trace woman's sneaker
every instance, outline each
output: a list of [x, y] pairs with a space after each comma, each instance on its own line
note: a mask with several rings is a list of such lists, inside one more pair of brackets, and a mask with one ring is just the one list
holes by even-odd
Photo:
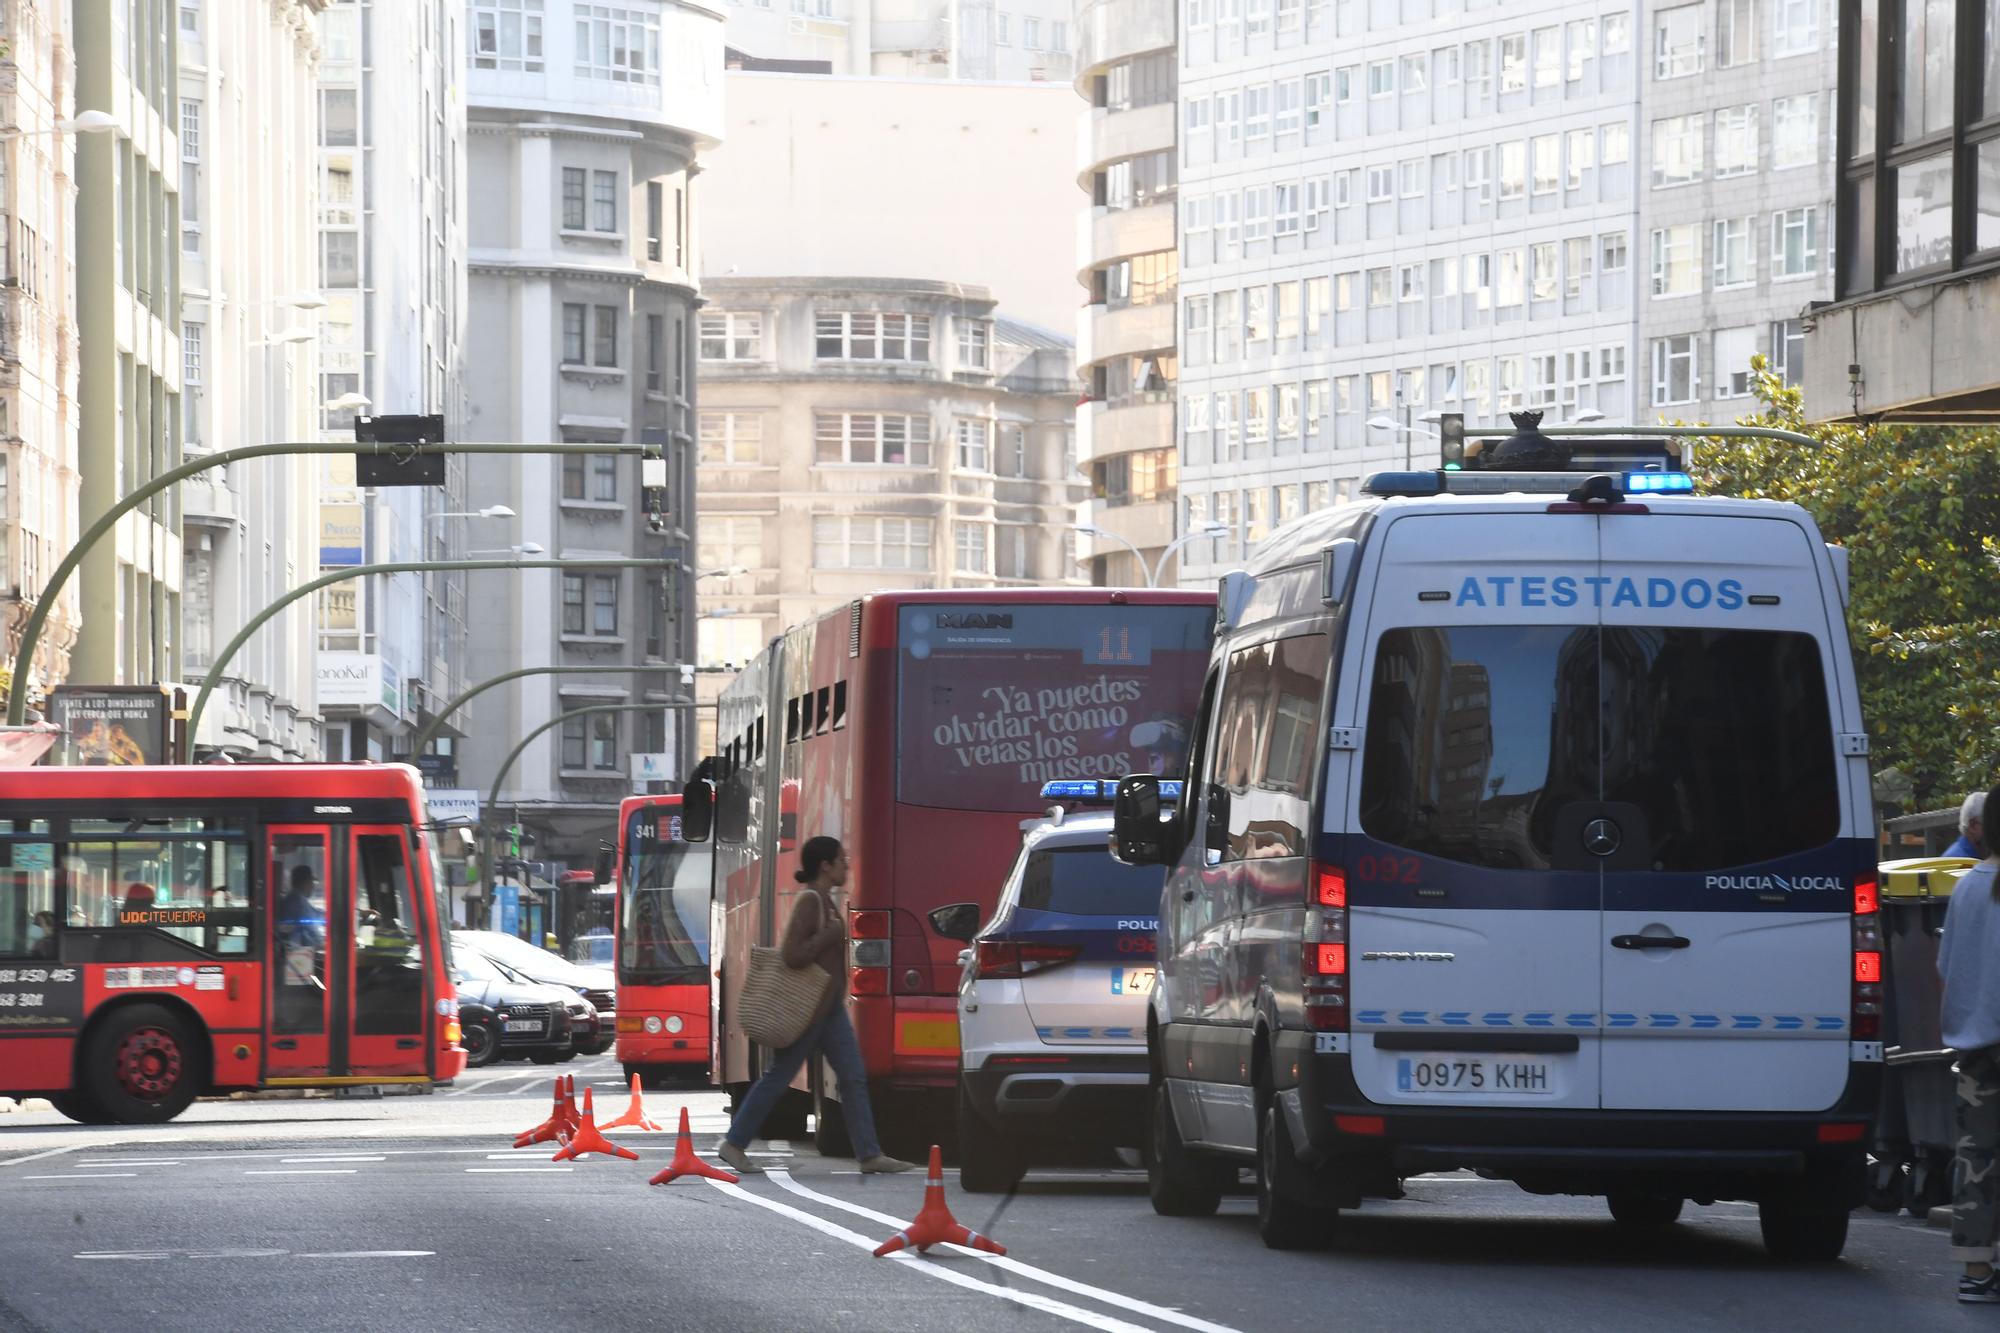
[[2000, 1303], [2000, 1269], [1995, 1269], [1983, 1278], [1975, 1278], [1968, 1275], [1960, 1275], [1958, 1288], [1958, 1301], [1966, 1303]]
[[745, 1150], [725, 1140], [717, 1152], [717, 1157], [739, 1175], [762, 1173], [762, 1168], [751, 1161]]
[[859, 1168], [863, 1174], [884, 1174], [910, 1171], [916, 1169], [916, 1164], [880, 1154], [860, 1161]]

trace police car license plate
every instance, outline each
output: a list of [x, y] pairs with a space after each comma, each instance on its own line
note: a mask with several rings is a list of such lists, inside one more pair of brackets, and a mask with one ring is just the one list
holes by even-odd
[[536, 1020], [527, 1020], [509, 1019], [506, 1024], [506, 1032], [540, 1032], [543, 1026], [541, 1022]]
[[1150, 993], [1154, 986], [1156, 969], [1151, 967], [1113, 968], [1111, 976], [1111, 991], [1114, 995], [1133, 994], [1141, 995]]
[[1440, 1053], [1399, 1057], [1396, 1061], [1396, 1086], [1399, 1093], [1416, 1096], [1457, 1095], [1555, 1096], [1559, 1091], [1554, 1068], [1549, 1061], [1501, 1056], [1487, 1057]]

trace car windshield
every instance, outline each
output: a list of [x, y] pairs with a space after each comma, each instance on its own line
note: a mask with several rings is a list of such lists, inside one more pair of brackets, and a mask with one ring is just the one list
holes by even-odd
[[453, 957], [454, 975], [461, 980], [475, 980], [489, 982], [502, 982], [512, 980], [512, 975], [500, 968], [482, 953], [473, 948], [462, 948], [455, 951]]
[[1024, 870], [1019, 900], [1023, 908], [1083, 916], [1149, 917], [1158, 913], [1165, 870], [1157, 866], [1129, 866], [1113, 859], [1103, 847], [1078, 846], [1033, 851]]
[[623, 982], [658, 985], [707, 980], [709, 918], [714, 860], [712, 843], [692, 844], [679, 839], [678, 806], [657, 805], [638, 808], [630, 815], [625, 832], [627, 862], [620, 872], [620, 945], [618, 951], [618, 978]]

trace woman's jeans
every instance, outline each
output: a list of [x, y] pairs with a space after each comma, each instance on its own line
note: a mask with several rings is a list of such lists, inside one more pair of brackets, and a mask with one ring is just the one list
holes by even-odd
[[791, 1045], [781, 1050], [743, 1099], [725, 1137], [726, 1141], [742, 1150], [758, 1135], [766, 1118], [789, 1089], [789, 1085], [815, 1049], [820, 1051], [838, 1076], [840, 1099], [850, 1139], [857, 1158], [864, 1161], [881, 1154], [867, 1093], [867, 1079], [858, 1042], [843, 1004], [837, 1002], [831, 1012]]

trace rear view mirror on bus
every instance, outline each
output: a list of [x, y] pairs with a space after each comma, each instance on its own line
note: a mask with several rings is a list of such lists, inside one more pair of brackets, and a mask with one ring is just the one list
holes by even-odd
[[705, 778], [688, 783], [683, 789], [680, 819], [682, 838], [688, 842], [707, 842], [711, 836], [715, 800], [714, 785]]
[[1123, 778], [1118, 785], [1113, 802], [1113, 828], [1111, 852], [1116, 859], [1129, 865], [1162, 865], [1171, 863], [1179, 853], [1170, 844], [1174, 825], [1166, 818], [1160, 778], [1154, 775], [1135, 775]]
[[981, 910], [979, 904], [967, 902], [948, 905], [931, 911], [928, 916], [932, 929], [941, 937], [963, 942], [970, 941], [977, 933], [980, 923]]

